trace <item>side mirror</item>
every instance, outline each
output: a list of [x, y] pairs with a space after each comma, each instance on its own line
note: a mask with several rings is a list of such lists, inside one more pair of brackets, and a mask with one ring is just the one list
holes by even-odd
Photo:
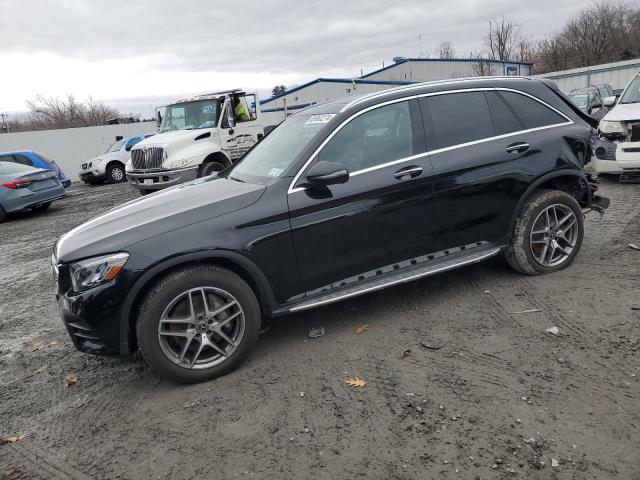
[[162, 115], [159, 110], [157, 111], [156, 112], [156, 124], [159, 129], [162, 123]]
[[306, 176], [307, 183], [313, 186], [325, 187], [329, 185], [346, 183], [349, 178], [349, 173], [347, 167], [344, 165], [339, 163], [324, 161], [320, 161], [316, 163], [307, 171]]
[[615, 105], [617, 98], [616, 96], [611, 96], [603, 98], [604, 106], [609, 107]]

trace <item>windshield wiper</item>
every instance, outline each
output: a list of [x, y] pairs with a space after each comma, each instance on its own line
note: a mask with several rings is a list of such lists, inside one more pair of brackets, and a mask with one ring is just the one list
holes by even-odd
[[242, 183], [246, 183], [244, 181], [236, 177], [230, 176], [227, 177], [227, 178], [232, 180], [235, 181]]

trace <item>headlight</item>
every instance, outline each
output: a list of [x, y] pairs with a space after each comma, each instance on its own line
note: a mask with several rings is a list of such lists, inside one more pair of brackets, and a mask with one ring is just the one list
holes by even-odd
[[126, 161], [125, 166], [125, 172], [130, 172], [128, 171], [132, 170], [132, 162], [130, 158]]
[[620, 122], [609, 121], [601, 120], [598, 127], [600, 132], [604, 134], [613, 134], [617, 133], [624, 134], [624, 125]]
[[80, 292], [112, 280], [117, 276], [129, 258], [129, 253], [118, 253], [116, 254], [108, 255], [92, 258], [75, 263], [71, 265], [71, 278], [74, 291]]
[[189, 157], [191, 158], [187, 158], [175, 160], [171, 160], [167, 162], [166, 167], [167, 168], [181, 168], [187, 166], [198, 159], [200, 157]]

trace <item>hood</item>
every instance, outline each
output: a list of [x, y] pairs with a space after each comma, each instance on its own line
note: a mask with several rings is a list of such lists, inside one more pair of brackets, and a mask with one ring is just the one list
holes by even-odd
[[212, 135], [213, 128], [207, 128], [205, 129], [181, 130], [176, 130], [159, 133], [143, 140], [134, 145], [133, 149], [141, 149], [146, 145], [160, 145], [192, 142], [198, 137], [209, 132]]
[[215, 176], [210, 176], [173, 187], [121, 205], [75, 228], [61, 237], [54, 248], [54, 254], [59, 262], [65, 263], [87, 257], [120, 251], [135, 243], [169, 231], [245, 208], [256, 202], [265, 190], [265, 186], [239, 182]]
[[640, 103], [630, 103], [628, 104], [618, 104], [609, 112], [603, 118], [603, 120], [608, 121], [627, 121], [640, 120]]

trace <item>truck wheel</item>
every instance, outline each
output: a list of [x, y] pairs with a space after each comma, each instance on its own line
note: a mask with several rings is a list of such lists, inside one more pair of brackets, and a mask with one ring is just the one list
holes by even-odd
[[249, 285], [233, 272], [216, 266], [201, 265], [184, 268], [168, 275], [150, 290], [145, 297], [140, 308], [136, 328], [138, 342], [144, 358], [160, 375], [181, 383], [195, 383], [213, 379], [232, 371], [246, 358], [257, 339], [261, 321], [261, 315], [257, 299]]
[[116, 163], [109, 165], [106, 171], [106, 178], [108, 183], [118, 183], [123, 182], [126, 178], [124, 168], [119, 164]]
[[558, 271], [570, 265], [579, 251], [583, 240], [584, 232], [584, 225], [582, 211], [576, 199], [566, 192], [555, 190], [540, 190], [535, 192], [526, 202], [517, 218], [505, 255], [506, 260], [513, 269], [521, 273], [529, 275], [536, 275]]
[[221, 163], [217, 162], [206, 162], [200, 169], [199, 173], [199, 177], [203, 177], [211, 175], [221, 171], [225, 168]]

